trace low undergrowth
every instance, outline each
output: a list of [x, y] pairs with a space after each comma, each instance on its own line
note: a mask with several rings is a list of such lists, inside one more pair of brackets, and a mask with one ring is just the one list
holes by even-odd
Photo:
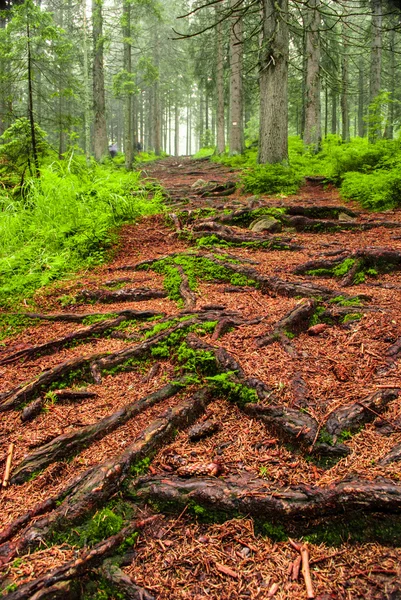
[[3, 190], [0, 197], [0, 305], [6, 306], [17, 299], [30, 296], [36, 289], [80, 268], [97, 264], [103, 261], [107, 250], [115, 239], [113, 229], [126, 222], [132, 222], [142, 216], [160, 212], [164, 206], [161, 188], [142, 180], [139, 171], [127, 172], [112, 166], [103, 166], [93, 163], [88, 166], [79, 157], [63, 161], [56, 161], [41, 169], [41, 178], [27, 180], [21, 193], [17, 195], [11, 190]]
[[256, 285], [255, 281], [244, 276], [238, 273], [234, 273], [225, 267], [217, 264], [205, 257], [188, 254], [181, 254], [177, 256], [164, 258], [154, 263], [149, 266], [145, 265], [140, 268], [147, 269], [151, 269], [164, 275], [164, 286], [168, 293], [170, 299], [177, 302], [179, 306], [183, 305], [180, 289], [182, 280], [177, 266], [181, 266], [188, 279], [188, 283], [191, 290], [196, 290], [200, 281], [206, 281], [210, 282], [219, 281], [228, 282], [234, 285], [243, 286]]
[[378, 140], [374, 143], [369, 143], [367, 139], [356, 137], [345, 144], [338, 135], [329, 135], [322, 141], [321, 150], [316, 154], [303, 144], [302, 140], [296, 136], [289, 137], [289, 165], [257, 165], [257, 148], [247, 149], [243, 155], [233, 156], [214, 156], [211, 160], [245, 171], [243, 179], [245, 190], [252, 193], [273, 194], [287, 194], [295, 192], [305, 176], [322, 176], [326, 178], [327, 183], [333, 183], [339, 187], [343, 198], [359, 201], [363, 207], [373, 210], [392, 208], [400, 205], [401, 191], [401, 177], [400, 173], [401, 157], [401, 140]]

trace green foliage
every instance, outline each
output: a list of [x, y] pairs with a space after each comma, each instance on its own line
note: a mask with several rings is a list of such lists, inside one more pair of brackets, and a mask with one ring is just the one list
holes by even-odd
[[268, 164], [264, 165], [256, 165], [255, 167], [247, 169], [242, 176], [241, 179], [245, 191], [258, 194], [274, 194], [278, 193], [286, 195], [296, 193], [303, 181], [303, 176], [292, 168], [281, 164]]
[[289, 538], [283, 526], [277, 523], [266, 522], [268, 521], [261, 523], [260, 527], [262, 534], [268, 537], [275, 542], [280, 542], [285, 541]]
[[184, 341], [178, 348], [176, 354], [177, 362], [183, 366], [185, 370], [193, 373], [204, 374], [216, 373], [216, 360], [213, 353], [209, 351], [199, 350], [194, 350], [188, 346]]
[[315, 311], [310, 320], [309, 326], [311, 327], [320, 323], [321, 323], [321, 315], [325, 312], [325, 308], [321, 306], [318, 306]]
[[342, 277], [346, 275], [348, 273], [355, 263], [355, 259], [347, 258], [340, 264], [333, 268], [332, 272], [334, 276], [338, 277]]
[[362, 302], [359, 297], [349, 298], [345, 297], [341, 295], [336, 297], [329, 300], [330, 303], [337, 304], [341, 306], [362, 306]]
[[318, 439], [318, 443], [326, 444], [333, 447], [334, 443], [333, 438], [331, 434], [324, 428], [320, 430], [320, 433]]
[[22, 314], [0, 314], [0, 341], [8, 337], [16, 335], [22, 331], [27, 327], [37, 325], [40, 321], [36, 319], [31, 319], [26, 317]]
[[[114, 240], [111, 229], [124, 223], [134, 221], [142, 215], [153, 214], [162, 210], [162, 196], [160, 189], [141, 180], [139, 172], [127, 172], [109, 167], [100, 166], [93, 163], [87, 168], [84, 159], [70, 157], [70, 161], [57, 161], [42, 170], [40, 182], [33, 179], [28, 180], [25, 187], [24, 202], [14, 199], [11, 194], [0, 197], [0, 306], [23, 295], [26, 299], [35, 289], [80, 268], [100, 263], [104, 260], [106, 251]], [[153, 198], [149, 200], [149, 192], [153, 192]]]
[[381, 210], [395, 207], [400, 205], [401, 201], [401, 175], [399, 168], [391, 170], [381, 169], [368, 174], [356, 172], [350, 172], [345, 174], [341, 188], [341, 194], [343, 198], [357, 200], [363, 207], [375, 210]]
[[144, 457], [144, 458], [136, 462], [130, 466], [130, 474], [134, 477], [138, 477], [147, 473], [151, 462], [151, 458], [149, 457]]
[[106, 538], [116, 534], [122, 529], [124, 520], [122, 516], [113, 511], [110, 507], [105, 507], [97, 512], [82, 524], [76, 526], [73, 530], [69, 529], [66, 531], [56, 531], [53, 533], [52, 542], [56, 544], [67, 543], [71, 545], [86, 546], [91, 546], [96, 544]]
[[144, 269], [149, 268], [165, 275], [164, 286], [167, 291], [171, 299], [177, 301], [179, 305], [182, 303], [180, 292], [181, 278], [180, 274], [175, 265], [180, 265], [187, 277], [190, 289], [195, 290], [197, 289], [199, 281], [213, 281], [217, 280], [230, 282], [234, 285], [255, 285], [255, 281], [233, 272], [221, 265], [219, 265], [204, 257], [188, 254], [181, 254], [177, 256], [165, 258], [158, 261], [150, 266], [144, 265]]
[[358, 321], [363, 318], [363, 314], [361, 313], [352, 313], [345, 315], [342, 322], [345, 324], [349, 322], [356, 321]]
[[90, 315], [86, 317], [82, 320], [82, 324], [88, 326], [110, 319], [118, 317], [117, 316], [117, 315], [113, 313], [108, 313], [104, 314], [98, 314]]
[[[4, 178], [4, 173], [10, 174], [17, 173], [22, 176], [28, 168], [32, 177], [34, 174], [32, 168], [34, 163], [31, 130], [31, 125], [27, 118], [21, 117], [14, 122], [4, 133], [0, 138], [0, 160], [2, 163], [1, 171]], [[50, 147], [46, 139], [46, 133], [35, 123], [35, 133], [36, 147], [38, 158], [41, 159], [50, 153]]]
[[238, 404], [238, 406], [242, 407], [248, 403], [257, 403], [259, 399], [255, 390], [235, 381], [235, 372], [225, 372], [210, 377], [206, 377], [206, 379], [214, 390], [219, 394], [223, 396], [231, 402]]
[[192, 158], [195, 160], [201, 158], [212, 157], [215, 151], [215, 147], [202, 147], [194, 154]]

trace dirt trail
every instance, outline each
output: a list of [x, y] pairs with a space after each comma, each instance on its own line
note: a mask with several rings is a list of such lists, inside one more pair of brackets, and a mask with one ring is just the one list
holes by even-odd
[[[112, 262], [37, 295], [32, 325], [6, 342], [0, 353], [1, 468], [4, 473], [10, 443], [15, 444], [9, 485], [2, 492], [0, 561], [3, 565], [2, 584], [10, 598], [128, 597], [133, 598], [264, 598], [295, 599], [312, 597], [298, 571], [300, 554], [287, 538], [306, 541], [314, 596], [323, 599], [400, 598], [401, 427], [400, 382], [401, 334], [401, 210], [367, 214], [355, 204], [342, 202], [336, 190], [310, 179], [297, 195], [289, 197], [250, 197], [236, 188], [238, 173], [209, 161], [169, 158], [147, 166], [144, 174], [161, 182], [166, 190], [167, 213], [124, 228]], [[140, 532], [133, 547], [121, 546], [121, 527]]]

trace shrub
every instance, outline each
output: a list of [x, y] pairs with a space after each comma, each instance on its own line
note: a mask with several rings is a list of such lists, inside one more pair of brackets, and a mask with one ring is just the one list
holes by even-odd
[[[57, 161], [41, 169], [41, 181], [31, 178], [26, 182], [24, 200], [14, 198], [11, 194], [0, 196], [0, 304], [5, 305], [9, 299], [23, 295], [26, 299], [35, 289], [82, 267], [100, 263], [113, 240], [111, 228], [133, 221], [142, 215], [151, 214], [162, 210], [162, 195], [159, 187], [149, 186], [141, 179], [140, 172], [128, 172], [112, 167], [100, 166], [94, 163], [88, 167], [83, 159], [78, 158], [64, 161]], [[154, 197], [149, 198], [150, 191]]]
[[378, 210], [395, 207], [401, 205], [401, 173], [396, 170], [380, 170], [367, 174], [352, 172], [346, 173], [341, 188], [341, 194], [343, 198], [356, 200], [361, 203], [363, 207]]
[[245, 191], [257, 194], [269, 194], [282, 193], [289, 194], [296, 193], [303, 180], [303, 176], [290, 167], [280, 164], [268, 164], [264, 165], [258, 165], [247, 170], [241, 178]]

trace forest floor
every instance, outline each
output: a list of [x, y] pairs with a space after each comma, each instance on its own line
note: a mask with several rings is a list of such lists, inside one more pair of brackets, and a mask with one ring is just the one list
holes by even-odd
[[[401, 599], [401, 401], [399, 397], [401, 355], [401, 210], [368, 213], [351, 203], [342, 202], [336, 189], [311, 179], [294, 197], [250, 197], [234, 187], [238, 173], [210, 161], [168, 158], [147, 166], [144, 175], [159, 180], [166, 190], [168, 212], [122, 228], [119, 243], [111, 262], [38, 292], [30, 324], [5, 341], [0, 350], [1, 467], [3, 473], [13, 443], [10, 482], [1, 492], [0, 559], [3, 589], [8, 598], [94, 598], [221, 599], [244, 598]], [[264, 217], [275, 232], [254, 233], [248, 226]]]

